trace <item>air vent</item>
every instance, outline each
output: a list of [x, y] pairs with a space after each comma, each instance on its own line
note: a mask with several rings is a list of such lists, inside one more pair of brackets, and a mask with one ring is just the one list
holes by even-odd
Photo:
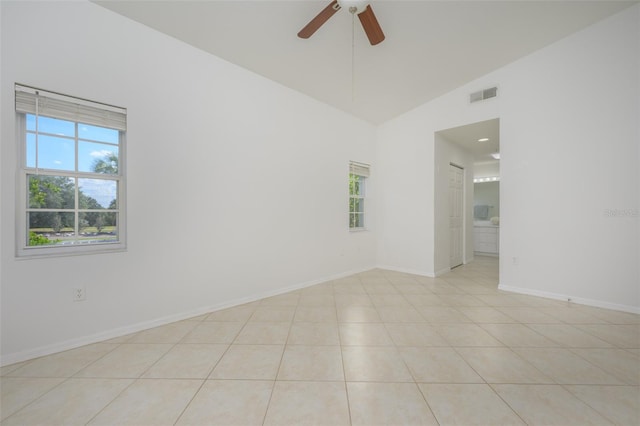
[[475, 92], [471, 94], [470, 95], [470, 103], [472, 103], [484, 100], [498, 96], [497, 95], [497, 87], [493, 87], [491, 88], [490, 88]]

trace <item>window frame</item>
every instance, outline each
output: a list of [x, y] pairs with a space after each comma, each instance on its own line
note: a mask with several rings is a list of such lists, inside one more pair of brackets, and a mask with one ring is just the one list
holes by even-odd
[[[370, 173], [370, 165], [362, 163], [351, 161], [349, 165], [349, 196], [348, 219], [349, 232], [358, 232], [367, 230], [367, 215], [366, 210], [367, 190]], [[351, 182], [352, 176], [357, 176], [361, 179], [358, 186], [359, 192], [356, 194], [352, 194], [351, 187]], [[352, 226], [352, 216], [361, 216], [361, 226]], [[352, 205], [355, 205], [356, 200], [363, 204], [362, 211], [356, 211], [352, 210]]]
[[[27, 130], [27, 116], [31, 113], [19, 111], [15, 109], [16, 134], [18, 149], [18, 161], [16, 185], [16, 257], [25, 259], [43, 257], [81, 255], [126, 251], [126, 238], [126, 129], [112, 129], [118, 131], [118, 169], [117, 174], [110, 174], [80, 171], [78, 161], [79, 142], [100, 143], [117, 146], [113, 143], [89, 140], [82, 138], [78, 128], [79, 124], [87, 124], [80, 120], [46, 114], [41, 115], [75, 123], [75, 136], [67, 138], [74, 142], [74, 170], [63, 170], [38, 167], [38, 162], [35, 167], [28, 167], [27, 134], [34, 134]], [[117, 205], [115, 209], [105, 209], [103, 213], [116, 213], [117, 241], [102, 241], [84, 244], [80, 243], [60, 245], [29, 245], [29, 211], [34, 211], [29, 206], [29, 178], [34, 175], [39, 176], [56, 176], [73, 178], [75, 184], [73, 209], [58, 208], [50, 210], [74, 213], [74, 232], [79, 232], [80, 226], [78, 219], [81, 214], [101, 211], [94, 209], [82, 209], [79, 205], [79, 182], [83, 179], [95, 179], [115, 181]], [[90, 105], [99, 107], [103, 104], [66, 95], [54, 94], [71, 102], [78, 99], [78, 104]], [[109, 128], [109, 126], [92, 123], [87, 123], [91, 126]], [[16, 83], [16, 92], [20, 88], [33, 89]], [[34, 89], [49, 94], [46, 90]], [[46, 132], [39, 132], [46, 136]]]

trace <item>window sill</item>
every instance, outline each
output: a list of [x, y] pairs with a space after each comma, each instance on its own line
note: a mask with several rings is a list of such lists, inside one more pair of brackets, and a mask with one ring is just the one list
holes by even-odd
[[21, 249], [16, 253], [15, 260], [21, 260], [40, 259], [58, 257], [81, 256], [89, 255], [114, 253], [127, 251], [127, 246], [123, 243], [116, 244], [103, 244], [90, 247], [71, 247], [63, 249], [50, 247]]

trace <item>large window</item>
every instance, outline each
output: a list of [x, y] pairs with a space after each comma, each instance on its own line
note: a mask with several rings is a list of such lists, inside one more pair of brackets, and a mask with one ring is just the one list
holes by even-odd
[[365, 230], [365, 207], [366, 181], [369, 176], [369, 165], [355, 162], [350, 162], [349, 187], [349, 226], [350, 230]]
[[119, 108], [16, 84], [15, 90], [17, 118], [21, 151], [18, 201], [17, 254], [22, 256], [77, 253], [121, 249], [125, 247], [124, 199], [125, 187], [124, 162], [124, 135], [126, 128], [126, 110]]

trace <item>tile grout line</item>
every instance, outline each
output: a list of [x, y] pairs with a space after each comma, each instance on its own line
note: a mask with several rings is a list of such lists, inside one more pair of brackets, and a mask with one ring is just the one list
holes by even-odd
[[280, 361], [274, 377], [270, 395], [266, 405], [263, 417], [262, 424], [264, 426], [266, 421], [267, 415], [272, 402], [275, 391], [276, 385], [278, 382], [278, 377], [283, 364], [284, 356], [290, 336], [292, 327], [298, 307], [299, 301], [299, 296], [295, 307], [293, 315], [292, 315], [287, 334], [287, 338], [282, 346], [282, 352], [280, 356]]
[[[342, 338], [342, 334], [340, 331], [339, 322], [338, 323], [338, 335], [340, 347], [340, 355], [342, 370], [343, 380], [343, 384], [345, 391], [347, 407], [349, 419], [349, 424], [353, 426], [353, 421], [351, 409], [351, 404], [349, 396], [349, 392], [345, 364], [344, 359], [344, 355]], [[336, 320], [339, 321], [338, 314], [337, 300], [335, 296], [335, 287], [332, 287], [333, 289], [335, 309], [336, 309]], [[360, 283], [362, 286], [362, 281], [360, 277], [357, 278]]]

